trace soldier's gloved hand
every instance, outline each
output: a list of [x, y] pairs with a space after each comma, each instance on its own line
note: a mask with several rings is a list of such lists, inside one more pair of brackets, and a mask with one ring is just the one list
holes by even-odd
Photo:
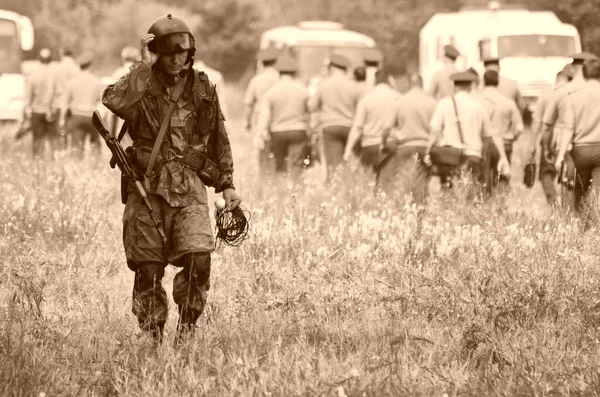
[[154, 34], [147, 33], [143, 36], [141, 40], [141, 48], [142, 62], [143, 62], [150, 66], [154, 65], [158, 59], [160, 55], [152, 52], [149, 50], [148, 45], [155, 38]]
[[426, 152], [423, 157], [423, 162], [427, 167], [431, 167], [433, 165], [430, 154], [429, 152]]
[[234, 188], [228, 188], [223, 191], [223, 197], [225, 200], [225, 208], [226, 208], [231, 211], [232, 210], [238, 207], [242, 200], [241, 200]]

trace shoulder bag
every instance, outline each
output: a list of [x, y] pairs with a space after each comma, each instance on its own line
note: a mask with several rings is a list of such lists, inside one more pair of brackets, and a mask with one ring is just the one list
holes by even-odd
[[[451, 166], [456, 166], [460, 165], [463, 152], [463, 148], [457, 148], [447, 145], [442, 146], [435, 146], [431, 148], [430, 153], [432, 163], [436, 165]], [[452, 100], [458, 128], [461, 145], [464, 142], [462, 128], [457, 109], [456, 102], [454, 97], [452, 97]]]

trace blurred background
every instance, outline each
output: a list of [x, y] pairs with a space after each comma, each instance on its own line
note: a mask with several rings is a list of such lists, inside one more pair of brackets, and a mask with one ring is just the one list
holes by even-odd
[[[25, 58], [34, 59], [40, 48], [49, 47], [57, 57], [61, 48], [70, 48], [75, 54], [91, 49], [97, 54], [93, 70], [100, 75], [108, 75], [119, 65], [121, 49], [127, 45], [138, 46], [140, 37], [155, 18], [170, 13], [180, 16], [193, 25], [199, 51], [198, 56], [208, 65], [221, 71], [228, 84], [237, 83], [243, 87], [256, 69], [254, 57], [259, 45], [261, 32], [277, 26], [293, 24], [305, 20], [328, 20], [342, 23], [346, 28], [360, 32], [373, 38], [385, 56], [386, 64], [392, 73], [399, 76], [416, 69], [418, 64], [418, 35], [421, 28], [433, 14], [445, 11], [455, 11], [468, 5], [485, 6], [488, 1], [432, 0], [275, 0], [143, 0], [0, 0], [0, 9], [13, 11], [31, 18], [35, 31], [35, 46], [25, 54]], [[596, 1], [568, 0], [532, 0], [528, 1], [502, 1], [506, 4], [520, 3], [532, 10], [553, 10], [562, 21], [576, 26], [580, 33], [583, 49], [600, 54], [600, 9]]]

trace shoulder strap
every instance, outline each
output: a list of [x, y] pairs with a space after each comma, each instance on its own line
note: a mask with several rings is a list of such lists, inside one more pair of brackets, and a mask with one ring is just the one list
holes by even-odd
[[[125, 121], [122, 126], [117, 137], [118, 142], [121, 142], [124, 136], [127, 131], [129, 126], [129, 122], [127, 121]], [[115, 119], [117, 118], [116, 114], [115, 116], [114, 115]]]
[[493, 122], [494, 113], [495, 115], [496, 102], [491, 99], [487, 97], [485, 97], [486, 101], [489, 102], [492, 106], [492, 111], [490, 115], [490, 118]]
[[461, 144], [464, 144], [464, 141], [462, 127], [458, 113], [455, 97], [453, 96], [451, 97], [453, 104], [454, 110], [456, 117], [457, 124], [459, 132], [459, 136], [460, 138]]
[[170, 97], [170, 102], [160, 126], [159, 132], [152, 150], [145, 174], [145, 177], [149, 177], [151, 174], [157, 158], [159, 150], [162, 145], [168, 127], [170, 123], [170, 118], [185, 85], [186, 78], [182, 78], [172, 89]]

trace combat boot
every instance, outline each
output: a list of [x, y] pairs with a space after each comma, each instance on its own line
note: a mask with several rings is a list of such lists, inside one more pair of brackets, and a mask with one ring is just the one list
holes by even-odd
[[139, 323], [140, 327], [143, 331], [148, 333], [152, 337], [153, 345], [156, 347], [162, 344], [164, 332], [164, 322], [154, 323], [147, 323], [140, 321]]
[[177, 346], [193, 338], [195, 334], [196, 323], [201, 313], [201, 312], [193, 309], [185, 308], [181, 305], [178, 306], [179, 314], [179, 318], [177, 326], [177, 331], [176, 336], [174, 341], [174, 345]]

